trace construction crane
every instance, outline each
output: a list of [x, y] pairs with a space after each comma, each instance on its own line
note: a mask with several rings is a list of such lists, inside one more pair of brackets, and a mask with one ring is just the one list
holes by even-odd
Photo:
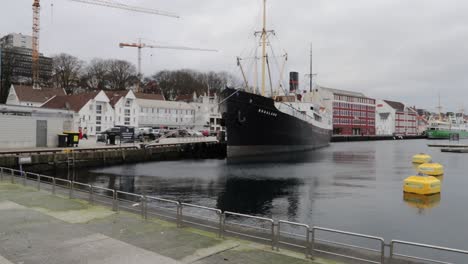
[[40, 22], [40, 4], [39, 0], [34, 0], [32, 7], [33, 7], [33, 17], [32, 40], [32, 78], [33, 88], [38, 88], [39, 84], [38, 82], [39, 78], [39, 44]]
[[[176, 46], [154, 45], [149, 45], [141, 42], [141, 39], [139, 39], [138, 43], [120, 43], [119, 46], [121, 48], [127, 47], [138, 48], [138, 78], [142, 77], [141, 76], [141, 60], [142, 62], [141, 53], [143, 48], [160, 49], [184, 50], [201, 51], [213, 52], [217, 52], [219, 50], [211, 49], [195, 48], [191, 47], [181, 46]], [[140, 87], [139, 86], [140, 84], [138, 83], [137, 91], [138, 91]]]
[[126, 4], [118, 3], [106, 0], [69, 0], [71, 1], [83, 3], [108, 7], [127, 10], [131, 11], [136, 12], [166, 16], [171, 17], [178, 18], [180, 17], [176, 14], [169, 12], [146, 8], [127, 5]]
[[[33, 87], [38, 88], [39, 86], [39, 55], [40, 15], [40, 0], [33, 0], [33, 8], [32, 45], [32, 79]], [[108, 0], [69, 0], [71, 1], [101, 6], [126, 10], [130, 11], [150, 14], [171, 17], [175, 18], [179, 18], [179, 16], [173, 13], [152, 9], [142, 7], [132, 6], [120, 3], [113, 2]]]

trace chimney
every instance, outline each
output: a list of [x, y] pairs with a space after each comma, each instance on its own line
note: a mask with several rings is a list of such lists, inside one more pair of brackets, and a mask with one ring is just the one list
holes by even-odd
[[290, 92], [294, 92], [298, 90], [299, 84], [299, 73], [297, 72], [290, 72]]

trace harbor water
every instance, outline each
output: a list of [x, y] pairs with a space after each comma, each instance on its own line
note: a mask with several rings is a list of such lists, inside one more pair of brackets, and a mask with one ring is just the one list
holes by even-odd
[[[295, 161], [245, 164], [229, 164], [224, 160], [182, 161], [143, 163], [75, 171], [76, 181], [86, 182], [105, 187], [146, 194], [206, 206], [218, 208], [222, 210], [286, 220], [382, 237], [388, 242], [393, 239], [403, 240], [463, 249], [467, 249], [468, 230], [466, 226], [468, 219], [467, 203], [468, 199], [468, 158], [465, 154], [441, 153], [440, 149], [427, 147], [428, 143], [447, 143], [448, 141], [408, 140], [390, 141], [335, 143], [310, 155], [305, 159]], [[417, 173], [411, 161], [412, 156], [421, 152], [430, 154], [435, 162], [441, 162], [445, 167], [445, 175], [440, 178], [442, 182], [442, 191], [440, 195], [422, 196], [403, 193], [402, 185], [405, 178]]]

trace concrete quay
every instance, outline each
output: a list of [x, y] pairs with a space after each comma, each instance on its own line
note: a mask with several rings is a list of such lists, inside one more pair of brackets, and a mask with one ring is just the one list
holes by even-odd
[[67, 168], [70, 164], [77, 168], [83, 167], [113, 165], [118, 164], [152, 161], [174, 160], [187, 159], [212, 158], [225, 158], [226, 154], [226, 144], [220, 143], [210, 143], [198, 142], [180, 144], [158, 145], [145, 148], [132, 144], [127, 144], [120, 146], [107, 146], [103, 145], [89, 146], [84, 146], [77, 148], [66, 148], [68, 149], [56, 148], [20, 149], [12, 149], [0, 151], [0, 166], [5, 167], [18, 168], [18, 163], [19, 157], [31, 157], [31, 163], [23, 165], [24, 170], [39, 172], [51, 170], [58, 168]]
[[52, 195], [44, 191], [38, 191], [33, 188], [0, 181], [0, 264], [22, 263], [26, 264], [45, 263], [51, 264], [60, 263], [151, 263], [167, 264], [186, 263], [206, 264], [223, 263], [242, 263], [335, 264], [344, 263], [320, 258], [306, 259], [303, 254], [286, 250], [274, 251], [268, 246], [233, 238], [227, 239], [218, 238], [216, 234], [187, 227], [178, 229], [175, 224], [152, 218], [145, 220], [136, 214], [122, 211], [116, 213], [109, 208], [93, 205], [81, 200]]

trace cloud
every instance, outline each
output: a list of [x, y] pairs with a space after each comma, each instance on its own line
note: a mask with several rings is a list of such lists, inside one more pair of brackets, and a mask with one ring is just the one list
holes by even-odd
[[[278, 44], [277, 56], [285, 49], [289, 55], [287, 70], [297, 70], [304, 74], [308, 71], [309, 44], [313, 42], [314, 58], [314, 70], [318, 73], [317, 82], [325, 86], [364, 92], [367, 96], [401, 101], [434, 110], [439, 92], [447, 109], [457, 110], [468, 96], [467, 84], [468, 40], [468, 2], [460, 0], [439, 1], [435, 0], [355, 0], [300, 0], [290, 1], [268, 0], [268, 26], [276, 30], [277, 36], [271, 43]], [[144, 6], [181, 14], [181, 19], [141, 14], [72, 2], [67, 0], [43, 0], [41, 15], [41, 51], [49, 55], [66, 52], [87, 60], [97, 57], [126, 59], [136, 64], [137, 51], [129, 48], [119, 49], [118, 42], [135, 42], [141, 37], [145, 42], [219, 49], [218, 53], [144, 49], [143, 54], [143, 72], [148, 75], [162, 69], [191, 68], [201, 70], [225, 70], [240, 74], [236, 64], [236, 56], [247, 56], [255, 44], [252, 32], [261, 28], [261, 0], [199, 0], [195, 1], [183, 0], [159, 1], [147, 0], [129, 0], [125, 2], [131, 5]], [[0, 10], [0, 33], [18, 32], [30, 34], [32, 17], [31, 1], [4, 1]]]

